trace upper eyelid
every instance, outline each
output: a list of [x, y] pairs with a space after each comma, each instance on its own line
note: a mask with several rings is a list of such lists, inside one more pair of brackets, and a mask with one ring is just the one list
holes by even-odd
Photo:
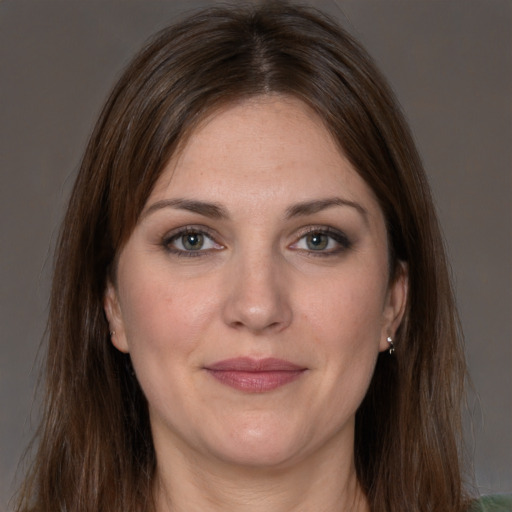
[[[352, 239], [342, 230], [328, 226], [309, 226], [300, 231], [300, 235], [296, 236], [294, 241], [289, 247], [296, 245], [305, 237], [311, 234], [317, 233], [325, 235], [329, 237], [341, 246], [343, 246], [348, 249], [353, 245]], [[327, 254], [330, 252], [322, 251], [318, 251], [319, 255], [321, 253]]]
[[[303, 238], [309, 234], [314, 233], [321, 233], [331, 237], [338, 243], [344, 243], [338, 239], [343, 239], [348, 245], [352, 244], [351, 238], [342, 230], [328, 225], [309, 225], [295, 230], [293, 237], [293, 241], [287, 246], [290, 247], [297, 243]], [[168, 231], [162, 238], [163, 244], [169, 244], [175, 239], [187, 233], [196, 232], [202, 234], [221, 246], [226, 246], [219, 239], [223, 239], [217, 231], [205, 225], [197, 224], [191, 224], [178, 227]]]
[[312, 226], [307, 226], [298, 230], [297, 233], [297, 240], [309, 234], [314, 233], [320, 233], [328, 235], [337, 235], [344, 238], [349, 239], [348, 235], [343, 230], [326, 225], [310, 225]]
[[[162, 237], [159, 245], [163, 246], [167, 252], [185, 256], [204, 256], [214, 251], [225, 249], [225, 245], [218, 241], [218, 239], [213, 230], [205, 226], [191, 225], [186, 225], [169, 231]], [[198, 233], [209, 239], [211, 243], [215, 244], [218, 247], [203, 248], [192, 250], [183, 249], [173, 245], [182, 237], [188, 233]]]
[[203, 225], [186, 225], [168, 231], [163, 235], [163, 240], [170, 240], [179, 236], [183, 234], [190, 233], [199, 233], [207, 236], [215, 241], [218, 236], [215, 230]]

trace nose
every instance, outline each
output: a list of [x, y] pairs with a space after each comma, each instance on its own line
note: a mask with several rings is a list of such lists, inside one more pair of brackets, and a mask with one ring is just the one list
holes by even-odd
[[285, 274], [277, 256], [258, 254], [254, 253], [247, 256], [238, 258], [229, 271], [226, 279], [229, 283], [227, 287], [228, 291], [223, 310], [224, 321], [231, 327], [239, 329], [245, 329], [253, 333], [263, 333], [278, 332], [283, 330], [290, 325], [293, 316], [290, 301], [290, 287]]

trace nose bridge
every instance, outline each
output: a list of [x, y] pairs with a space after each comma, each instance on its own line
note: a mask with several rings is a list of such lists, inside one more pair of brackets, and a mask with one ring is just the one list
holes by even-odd
[[230, 291], [225, 304], [225, 319], [228, 324], [234, 327], [247, 329], [253, 332], [258, 332], [270, 330], [280, 330], [289, 325], [292, 315], [289, 298], [289, 293], [284, 272], [284, 263], [273, 248], [256, 248], [249, 246], [238, 252], [234, 259], [231, 271], [227, 277], [231, 282]]

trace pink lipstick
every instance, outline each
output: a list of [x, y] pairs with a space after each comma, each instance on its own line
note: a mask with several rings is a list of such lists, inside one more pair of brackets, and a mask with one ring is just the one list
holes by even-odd
[[256, 359], [241, 357], [220, 361], [206, 367], [205, 368], [213, 377], [223, 384], [239, 390], [251, 393], [261, 393], [273, 390], [297, 379], [304, 373], [307, 368], [299, 366], [288, 361], [274, 358]]

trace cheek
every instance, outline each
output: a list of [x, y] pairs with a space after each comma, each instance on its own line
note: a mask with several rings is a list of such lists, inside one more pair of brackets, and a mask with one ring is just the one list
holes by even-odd
[[207, 329], [210, 322], [212, 304], [209, 298], [195, 293], [195, 287], [190, 288], [170, 279], [165, 273], [145, 271], [143, 279], [140, 272], [133, 271], [124, 279], [123, 301], [121, 305], [126, 337], [132, 363], [139, 382], [150, 405], [150, 411], [167, 411], [164, 415], [174, 416], [171, 406], [181, 410], [185, 408], [188, 394], [192, 392], [188, 371], [198, 366], [196, 352], [201, 343], [201, 334]]
[[323, 340], [332, 344], [334, 349], [343, 350], [348, 347], [355, 349], [363, 349], [368, 346], [378, 345], [380, 339], [383, 322], [383, 310], [386, 291], [386, 285], [382, 278], [382, 274], [369, 272], [361, 273], [353, 272], [348, 275], [340, 274], [331, 276], [328, 283], [324, 283], [316, 293], [312, 288], [303, 295], [308, 298], [304, 308], [304, 315]]
[[307, 404], [325, 428], [334, 432], [354, 416], [366, 393], [372, 377], [379, 351], [382, 327], [382, 314], [385, 289], [382, 278], [377, 279], [377, 272], [360, 273], [352, 269], [354, 272], [332, 275], [329, 282], [321, 282], [315, 294], [313, 287], [305, 290], [302, 312], [302, 326], [300, 330], [303, 334], [310, 333], [314, 352], [315, 369], [319, 372], [318, 386], [312, 402]]
[[192, 351], [197, 343], [204, 326], [208, 324], [213, 306], [211, 294], [206, 294], [204, 286], [194, 286], [193, 279], [182, 282], [169, 272], [161, 269], [147, 269], [142, 266], [132, 265], [130, 273], [124, 276], [123, 287], [119, 292], [122, 299], [121, 308], [127, 341], [134, 365], [137, 359], [160, 358], [164, 359], [171, 354], [175, 356]]

